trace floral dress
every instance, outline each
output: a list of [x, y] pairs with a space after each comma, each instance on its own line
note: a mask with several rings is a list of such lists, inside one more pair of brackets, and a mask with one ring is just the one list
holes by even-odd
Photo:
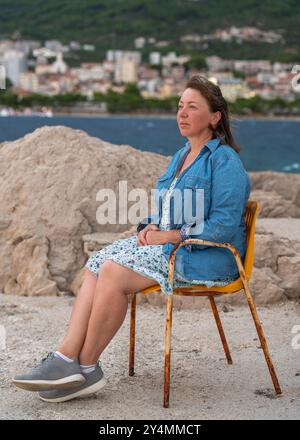
[[[103, 262], [107, 260], [111, 260], [121, 265], [129, 268], [137, 273], [155, 281], [160, 286], [162, 293], [169, 295], [173, 294], [172, 287], [168, 279], [168, 261], [163, 252], [163, 245], [153, 245], [137, 246], [137, 236], [135, 235], [128, 238], [116, 240], [111, 244], [91, 255], [85, 266], [93, 273], [97, 275]], [[232, 277], [225, 280], [216, 281], [206, 280], [189, 280], [182, 278], [175, 270], [174, 279], [174, 287], [187, 287], [196, 284], [206, 285], [207, 287], [216, 286], [223, 286], [234, 280]], [[172, 182], [168, 190], [164, 195], [162, 207], [162, 218], [159, 226], [160, 230], [170, 230], [169, 223], [169, 201], [173, 190], [179, 177], [175, 177]]]

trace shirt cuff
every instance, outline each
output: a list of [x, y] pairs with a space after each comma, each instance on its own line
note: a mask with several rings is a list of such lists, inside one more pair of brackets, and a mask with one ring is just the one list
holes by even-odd
[[183, 241], [191, 238], [190, 231], [194, 223], [187, 223], [183, 225], [180, 230], [181, 241]]
[[[193, 223], [186, 223], [181, 227], [180, 232], [181, 241], [184, 241], [191, 238], [190, 231], [191, 227], [195, 224]], [[187, 251], [191, 251], [192, 250], [192, 246], [191, 244], [187, 244], [186, 247], [189, 250]]]

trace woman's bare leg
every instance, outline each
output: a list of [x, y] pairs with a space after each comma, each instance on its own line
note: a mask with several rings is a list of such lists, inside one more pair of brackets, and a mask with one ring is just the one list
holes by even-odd
[[150, 279], [138, 274], [132, 270], [110, 260], [107, 260], [102, 264], [96, 286], [91, 312], [84, 344], [79, 356], [80, 364], [85, 365], [90, 365], [96, 363], [100, 355], [121, 326], [125, 318], [128, 306], [128, 294], [133, 293], [156, 284], [156, 281]]
[[58, 349], [62, 353], [68, 357], [73, 358], [78, 358], [85, 340], [93, 302], [97, 280], [97, 276], [92, 274], [93, 273], [86, 268], [85, 269], [83, 282], [76, 298], [72, 311], [70, 321], [67, 332], [63, 340]]

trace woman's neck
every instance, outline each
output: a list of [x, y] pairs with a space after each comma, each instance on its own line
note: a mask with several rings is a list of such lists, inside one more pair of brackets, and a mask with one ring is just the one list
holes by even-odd
[[188, 138], [191, 146], [190, 155], [194, 156], [196, 157], [209, 140], [212, 139], [212, 132], [206, 132], [202, 134], [201, 134], [196, 137], [190, 138]]

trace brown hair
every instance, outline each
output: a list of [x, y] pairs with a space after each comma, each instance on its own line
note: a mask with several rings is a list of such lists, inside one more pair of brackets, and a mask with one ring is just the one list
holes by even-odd
[[216, 85], [212, 82], [207, 79], [203, 76], [198, 75], [194, 75], [187, 81], [186, 88], [197, 89], [206, 100], [209, 106], [211, 112], [215, 112], [219, 111], [221, 113], [221, 117], [216, 127], [210, 126], [214, 137], [220, 138], [221, 142], [230, 146], [238, 153], [240, 152], [240, 147], [236, 143], [231, 132], [230, 123], [229, 112], [228, 105], [222, 94], [220, 87]]

